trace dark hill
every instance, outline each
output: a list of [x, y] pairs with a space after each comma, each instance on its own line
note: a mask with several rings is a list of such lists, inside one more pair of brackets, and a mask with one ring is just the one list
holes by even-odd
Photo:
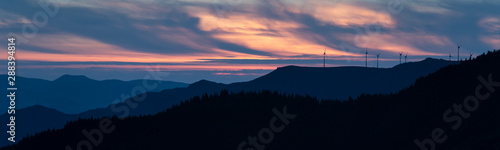
[[361, 94], [368, 94], [396, 92], [401, 89], [410, 86], [419, 77], [427, 75], [445, 66], [457, 63], [444, 60], [428, 58], [422, 61], [406, 63], [389, 68], [345, 67], [315, 68], [307, 67], [289, 66], [279, 68], [272, 72], [266, 75], [246, 83], [239, 83], [228, 85], [228, 89], [245, 90], [260, 90], [264, 89], [274, 91], [272, 90], [284, 91], [303, 95], [308, 94], [319, 98], [332, 99], [346, 99], [350, 96], [355, 97]]
[[[65, 114], [54, 109], [53, 109], [38, 105], [34, 105], [36, 106], [32, 106], [25, 108], [21, 109], [17, 109], [15, 113], [16, 120], [16, 137], [18, 141], [28, 134], [34, 135], [35, 133], [40, 132], [44, 130], [55, 128], [62, 128], [67, 121], [76, 120], [78, 119], [78, 116], [76, 115]], [[5, 125], [9, 123], [10, 119], [8, 118], [11, 116], [6, 113], [0, 116], [0, 124]], [[1, 140], [0, 145], [4, 146], [8, 144], [13, 144], [7, 140]], [[2, 134], [2, 138], [8, 139], [8, 134]], [[6, 130], [9, 128], [5, 128]]]

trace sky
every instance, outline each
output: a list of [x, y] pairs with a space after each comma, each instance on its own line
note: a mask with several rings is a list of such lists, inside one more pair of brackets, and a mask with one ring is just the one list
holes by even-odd
[[[457, 60], [457, 44], [461, 45], [459, 59], [465, 59], [500, 47], [500, 1], [472, 0], [295, 0], [99, 0], [51, 0], [47, 1], [27, 0], [6, 1], [0, 0], [0, 38], [16, 37], [17, 41], [16, 65], [19, 76], [53, 80], [64, 74], [83, 75], [99, 80], [110, 79], [131, 80], [144, 78], [152, 68], [168, 75], [166, 80], [190, 83], [203, 79], [224, 83], [248, 81], [266, 74], [279, 67], [290, 65], [322, 67], [326, 51], [326, 67], [347, 66], [365, 66], [365, 52], [367, 52], [368, 67], [375, 67], [379, 56], [379, 66], [387, 68], [399, 64], [400, 53], [407, 56], [407, 61], [419, 61], [428, 57], [446, 59], [451, 55], [453, 60]], [[6, 52], [0, 54], [4, 58], [8, 57]], [[0, 73], [6, 74], [6, 68]]]

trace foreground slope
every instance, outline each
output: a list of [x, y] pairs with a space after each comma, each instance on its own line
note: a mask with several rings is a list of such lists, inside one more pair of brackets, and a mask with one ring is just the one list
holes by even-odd
[[[269, 149], [421, 149], [418, 144], [424, 142], [428, 149], [492, 149], [500, 149], [500, 112], [498, 108], [500, 104], [500, 52], [496, 51], [479, 57], [475, 60], [463, 62], [458, 65], [449, 66], [416, 81], [414, 85], [395, 94], [383, 95], [361, 95], [357, 99], [344, 101], [320, 101], [313, 97], [308, 96], [284, 95], [277, 92], [230, 93], [224, 90], [218, 95], [195, 97], [180, 105], [155, 115], [126, 118], [122, 120], [116, 117], [111, 118], [111, 123], [105, 125], [114, 129], [102, 134], [94, 134], [94, 140], [90, 140], [81, 131], [94, 131], [98, 133], [100, 122], [108, 119], [86, 119], [67, 124], [64, 129], [47, 131], [23, 140], [16, 145], [2, 149], [61, 149], [68, 147], [75, 149], [79, 142], [84, 150], [86, 145], [96, 149], [238, 149], [239, 145], [243, 149], [252, 148]], [[162, 99], [160, 95], [147, 97], [149, 99]], [[289, 114], [283, 120], [283, 114]]]

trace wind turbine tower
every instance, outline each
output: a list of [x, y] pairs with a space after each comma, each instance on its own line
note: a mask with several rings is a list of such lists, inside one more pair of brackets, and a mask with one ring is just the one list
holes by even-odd
[[365, 67], [367, 67], [367, 53], [368, 55], [367, 49], [365, 49], [366, 53], [365, 51]]
[[451, 53], [451, 51], [449, 54], [449, 61], [451, 61], [451, 56], [452, 58]]
[[375, 55], [377, 56], [377, 68], [379, 68], [379, 61], [378, 63], [379, 59], [379, 56], [380, 54]]
[[401, 63], [402, 52], [399, 53], [400, 57], [400, 65]]
[[405, 57], [405, 64], [407, 62], [407, 58], [408, 54], [406, 54]]
[[457, 44], [458, 49], [457, 54], [457, 61], [461, 61], [459, 59], [459, 50], [461, 47], [462, 46]]
[[323, 65], [324, 69], [326, 66], [325, 62], [326, 64], [326, 48], [324, 51], [324, 63], [323, 61], [324, 67]]

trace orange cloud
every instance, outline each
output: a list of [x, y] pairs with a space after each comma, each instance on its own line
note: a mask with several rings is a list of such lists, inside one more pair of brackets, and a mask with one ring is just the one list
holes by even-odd
[[225, 17], [226, 18], [217, 17], [208, 13], [203, 13], [198, 10], [198, 12], [193, 11], [192, 15], [199, 17], [200, 21], [199, 28], [205, 31], [213, 31], [215, 32], [212, 37], [218, 39], [231, 43], [244, 46], [253, 49], [272, 53], [281, 56], [293, 56], [306, 54], [313, 55], [323, 54], [322, 53], [325, 48], [328, 54], [333, 55], [347, 55], [356, 56], [357, 54], [341, 51], [328, 46], [319, 44], [315, 40], [306, 38], [300, 33], [295, 33], [296, 30], [303, 27], [303, 25], [293, 21], [275, 20], [249, 14], [243, 14], [236, 12], [232, 12]]
[[360, 26], [371, 24], [371, 25], [376, 24], [388, 28], [395, 28], [395, 22], [393, 18], [389, 14], [375, 11], [371, 9], [352, 5], [345, 3], [334, 4], [335, 6], [326, 5], [322, 5], [323, 3], [320, 5], [316, 5], [313, 12], [305, 12], [309, 13], [316, 18], [326, 23], [339, 26], [345, 27], [349, 27], [353, 25]]
[[424, 5], [424, 3], [413, 2], [410, 6], [409, 4], [410, 8], [417, 12], [424, 13], [428, 13], [442, 15], [446, 15], [459, 13], [454, 11], [453, 11], [442, 6], [439, 6], [443, 4], [442, 3], [436, 2], [431, 2], [427, 1]]
[[[175, 63], [198, 62], [202, 62], [206, 59], [271, 59], [265, 56], [254, 55], [236, 52], [214, 48], [208, 47], [206, 53], [191, 53], [169, 54], [159, 54], [155, 53], [139, 52], [127, 49], [114, 45], [91, 39], [68, 34], [58, 35], [45, 35], [39, 34], [37, 40], [30, 41], [31, 45], [38, 47], [59, 51], [61, 53], [52, 53], [38, 52], [26, 49], [20, 49], [22, 54], [17, 56], [22, 60], [40, 61], [59, 62], [71, 61], [82, 62], [123, 62], [162, 63]], [[184, 44], [196, 44], [188, 39], [182, 39], [189, 42]], [[195, 47], [198, 45], [190, 45]]]
[[[179, 5], [179, 10], [184, 10], [192, 16], [199, 18], [198, 29], [206, 31], [203, 35], [186, 27], [169, 27], [148, 22], [134, 21], [141, 19], [163, 19], [165, 13], [173, 10], [169, 8], [165, 9], [152, 3], [145, 5], [135, 5], [136, 2], [103, 2], [95, 0], [89, 2], [70, 2], [60, 7], [91, 7], [94, 11], [103, 12], [110, 11], [124, 14], [134, 20], [132, 26], [142, 31], [151, 33], [153, 38], [176, 43], [197, 50], [196, 52], [187, 52], [171, 54], [142, 52], [138, 50], [129, 49], [97, 40], [70, 34], [38, 34], [36, 40], [31, 40], [29, 44], [33, 46], [57, 51], [53, 53], [41, 52], [28, 49], [20, 49], [18, 57], [22, 60], [58, 62], [123, 62], [146, 63], [176, 63], [180, 65], [161, 65], [164, 70], [210, 70], [225, 69], [229, 70], [248, 69], [273, 69], [284, 64], [234, 64], [210, 62], [211, 59], [241, 59], [276, 60], [280, 59], [289, 60], [322, 59], [323, 50], [326, 49], [328, 60], [364, 61], [364, 54], [351, 53], [336, 49], [337, 45], [329, 43], [333, 40], [325, 38], [321, 35], [302, 31], [307, 30], [307, 26], [289, 16], [291, 12], [297, 14], [307, 14], [326, 24], [343, 27], [371, 25], [376, 24], [386, 28], [392, 29], [396, 28], [396, 21], [389, 14], [381, 13], [367, 7], [354, 5], [349, 2], [337, 3], [329, 1], [293, 1], [281, 3], [275, 1], [271, 2], [276, 19], [272, 17], [260, 16], [256, 5], [249, 5], [247, 1], [238, 5], [235, 11], [225, 13], [224, 18], [213, 15], [213, 8], [202, 5]], [[447, 37], [443, 36], [424, 33], [406, 33], [394, 31], [389, 34], [367, 35], [368, 42], [353, 42], [357, 47], [382, 50], [394, 53], [406, 52], [410, 55], [442, 55], [417, 48], [421, 45], [434, 45], [440, 47], [453, 45]], [[210, 37], [226, 42], [275, 55], [272, 56], [264, 56], [238, 52], [230, 49], [222, 49], [217, 46]], [[85, 68], [91, 67], [106, 68], [141, 69], [146, 68], [146, 65], [60, 65], [56, 66], [25, 66], [29, 67], [52, 67]], [[480, 39], [484, 42], [496, 47], [500, 46], [499, 37], [494, 35]], [[348, 42], [354, 41], [355, 34], [336, 34], [332, 37]], [[480, 22], [480, 26], [493, 22], [499, 22], [498, 18], [487, 18]], [[440, 12], [444, 10], [427, 8], [424, 11], [433, 12]], [[238, 75], [232, 74], [220, 73], [219, 75]], [[0, 22], [0, 27], [5, 26], [5, 23]], [[488, 26], [496, 30], [498, 26]], [[319, 62], [313, 65], [322, 66]], [[381, 61], [390, 59], [380, 59]]]
[[491, 47], [496, 48], [500, 48], [500, 36], [498, 35], [493, 35], [491, 36], [485, 36], [481, 37], [481, 41], [485, 43], [490, 45]]
[[337, 35], [338, 38], [347, 41], [354, 41], [355, 45], [358, 47], [370, 49], [376, 49], [390, 52], [394, 53], [398, 53], [402, 52], [407, 53], [410, 55], [418, 55], [422, 56], [426, 55], [439, 56], [444, 54], [441, 54], [430, 52], [417, 48], [417, 45], [422, 45], [433, 44], [439, 46], [453, 45], [447, 37], [422, 33], [421, 34], [415, 33], [411, 33], [395, 32], [390, 34], [380, 34], [366, 35], [362, 35], [357, 38], [355, 34], [345, 34]]

